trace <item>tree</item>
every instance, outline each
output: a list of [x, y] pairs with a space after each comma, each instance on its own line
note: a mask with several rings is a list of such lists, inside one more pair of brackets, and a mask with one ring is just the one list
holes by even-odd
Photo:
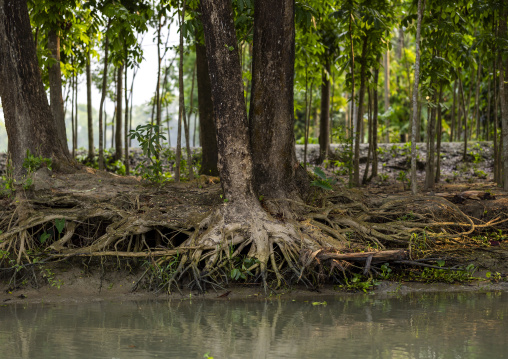
[[71, 161], [68, 150], [59, 140], [57, 129], [47, 99], [43, 85], [39, 68], [26, 3], [21, 1], [10, 1], [0, 0], [0, 84], [0, 92], [8, 137], [8, 151], [12, 159], [15, 170], [20, 174], [27, 149], [34, 154], [53, 159], [54, 169], [65, 170], [71, 170]]
[[217, 167], [218, 156], [217, 147], [216, 131], [211, 90], [211, 86], [207, 62], [206, 49], [203, 44], [196, 42], [196, 66], [198, 94], [199, 124], [200, 128], [199, 134], [202, 151], [202, 157], [201, 174], [216, 176], [219, 174]]
[[418, 101], [420, 69], [420, 42], [421, 26], [423, 11], [422, 0], [418, 0], [417, 26], [416, 39], [416, 56], [414, 69], [414, 86], [412, 104], [413, 111], [412, 114], [412, 123], [411, 146], [411, 188], [413, 196], [417, 193], [416, 161], [417, 157], [416, 146], [417, 132], [418, 128], [417, 124], [418, 108]]
[[255, 5], [254, 16], [254, 30], [252, 80], [249, 127], [254, 167], [255, 179], [254, 186], [257, 194], [273, 198], [284, 198], [291, 195], [298, 195], [297, 174], [301, 170], [296, 160], [295, 143], [293, 129], [294, 125], [293, 90], [295, 46], [294, 1], [287, 1], [273, 2], [265, 0], [258, 0]]

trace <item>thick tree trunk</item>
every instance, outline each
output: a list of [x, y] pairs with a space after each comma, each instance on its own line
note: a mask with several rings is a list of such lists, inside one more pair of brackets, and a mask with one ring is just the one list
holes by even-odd
[[214, 115], [210, 80], [207, 61], [206, 50], [205, 46], [198, 43], [196, 45], [196, 64], [197, 78], [198, 96], [199, 118], [199, 123], [200, 129], [199, 133], [202, 152], [202, 161], [200, 174], [215, 176], [219, 175], [217, 165], [218, 156], [216, 131]]
[[355, 145], [354, 152], [354, 182], [355, 186], [359, 187], [361, 183], [360, 182], [360, 172], [359, 168], [360, 152], [360, 139], [361, 129], [363, 118], [363, 105], [365, 93], [366, 84], [367, 56], [368, 40], [368, 36], [365, 36], [363, 40], [363, 45], [361, 58], [360, 65], [360, 84], [358, 105], [358, 109], [356, 121]]
[[58, 137], [65, 151], [69, 154], [67, 142], [65, 121], [62, 92], [62, 86], [60, 62], [60, 38], [55, 30], [49, 30], [48, 37], [48, 47], [51, 52], [51, 56], [55, 62], [53, 64], [49, 69], [48, 73], [50, 89], [50, 105], [57, 131]]
[[[502, 174], [500, 177], [502, 180], [504, 191], [508, 190], [508, 91], [505, 82], [508, 77], [508, 59], [505, 60], [501, 55], [500, 67], [499, 92], [501, 105], [502, 127], [502, 136], [501, 140], [502, 144]], [[508, 15], [508, 1], [506, 0], [504, 2], [503, 10], [500, 17], [500, 36], [502, 37], [506, 36], [507, 32], [506, 16]]]
[[[128, 137], [129, 131], [129, 103], [128, 92], [127, 77], [127, 73], [128, 67], [126, 64], [124, 73], [124, 92], [125, 104], [124, 127], [124, 163], [125, 167], [126, 175], [130, 175], [129, 145]], [[126, 50], [125, 61], [125, 65], [127, 62], [127, 52]]]
[[218, 154], [218, 167], [225, 198], [236, 208], [241, 207], [248, 208], [252, 211], [261, 208], [253, 190], [253, 166], [248, 128], [248, 122], [244, 97], [242, 75], [232, 9], [230, 1], [201, 0], [202, 18], [211, 86], [214, 111], [216, 119]]
[[91, 159], [95, 156], [94, 150], [94, 140], [93, 129], [92, 106], [92, 99], [91, 90], [92, 86], [91, 73], [91, 64], [90, 53], [91, 52], [87, 51], [86, 66], [86, 76], [87, 98], [87, 116], [88, 138], [88, 158]]
[[456, 104], [457, 80], [454, 81], [453, 90], [453, 102], [451, 112], [451, 127], [450, 138], [450, 142], [453, 142], [455, 139], [455, 122], [456, 116], [455, 118], [456, 110]]
[[116, 128], [115, 137], [115, 159], [119, 161], [122, 157], [123, 151], [122, 140], [122, 109], [123, 103], [122, 99], [123, 91], [123, 69], [125, 65], [121, 64], [118, 69], [117, 74], [116, 102], [116, 121], [115, 130]]
[[327, 60], [325, 64], [325, 68], [322, 75], [321, 94], [320, 130], [319, 135], [320, 154], [318, 159], [318, 163], [322, 163], [326, 159], [328, 158], [330, 147], [329, 125], [330, 121], [330, 104], [331, 82], [329, 77], [331, 72], [331, 68], [330, 61]]
[[479, 59], [478, 68], [477, 78], [476, 82], [475, 101], [475, 113], [474, 117], [476, 128], [476, 141], [480, 141], [480, 118], [479, 114], [480, 100], [480, 88], [481, 78], [482, 68], [481, 59]]
[[417, 133], [419, 129], [417, 125], [418, 111], [419, 75], [420, 77], [420, 47], [421, 25], [423, 13], [422, 0], [418, 0], [417, 30], [416, 39], [416, 47], [415, 52], [416, 54], [414, 70], [415, 69], [413, 96], [412, 103], [413, 114], [412, 119], [413, 123], [411, 139], [411, 186], [412, 194], [416, 196], [417, 190], [416, 163], [417, 155], [416, 149]]
[[[295, 52], [294, 43], [295, 34], [294, 21], [294, 1], [290, 0], [274, 2], [267, 0], [257, 0], [255, 5], [252, 76], [252, 87], [249, 124], [255, 176], [255, 188], [258, 194], [278, 198], [296, 194], [302, 187], [296, 183], [296, 179], [304, 176], [296, 160], [294, 130], [293, 86], [294, 80], [294, 56]], [[327, 130], [324, 137], [328, 139]]]
[[50, 108], [42, 82], [30, 25], [30, 21], [26, 3], [22, 1], [10, 1], [0, 0], [0, 93], [8, 139], [8, 151], [12, 159], [16, 174], [20, 176], [22, 169], [22, 164], [28, 149], [31, 153], [52, 159], [56, 170], [65, 170], [70, 169], [71, 161], [66, 143], [54, 140], [59, 138], [56, 125]]

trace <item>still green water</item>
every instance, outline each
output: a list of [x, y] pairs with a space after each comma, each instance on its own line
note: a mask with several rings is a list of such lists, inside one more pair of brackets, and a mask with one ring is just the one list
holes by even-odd
[[398, 297], [386, 298], [370, 295], [326, 298], [326, 305], [313, 305], [312, 299], [253, 301], [202, 301], [196, 300], [157, 302], [103, 302], [80, 304], [7, 305], [0, 307], [0, 358], [63, 358], [67, 359], [88, 358], [203, 358], [205, 353], [216, 358], [457, 358], [508, 359], [508, 292], [466, 293], [412, 294]]

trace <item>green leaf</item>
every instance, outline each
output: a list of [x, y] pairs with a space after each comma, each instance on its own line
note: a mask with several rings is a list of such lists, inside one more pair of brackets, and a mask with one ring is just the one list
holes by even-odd
[[44, 232], [40, 237], [40, 241], [43, 245], [51, 236], [51, 234]]
[[445, 265], [445, 261], [441, 260], [440, 260], [436, 261], [436, 262], [439, 267], [443, 267]]
[[322, 179], [325, 180], [327, 179], [326, 175], [322, 169], [318, 167], [314, 167], [314, 173]]
[[313, 186], [319, 187], [326, 190], [332, 190], [332, 187], [328, 181], [324, 180], [314, 180], [316, 181], [312, 181], [311, 184]]
[[61, 234], [65, 226], [65, 219], [55, 219], [55, 226], [59, 234]]

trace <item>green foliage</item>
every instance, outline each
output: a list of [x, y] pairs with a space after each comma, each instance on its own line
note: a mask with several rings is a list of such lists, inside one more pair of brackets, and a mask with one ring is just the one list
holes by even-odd
[[310, 185], [321, 188], [325, 190], [332, 190], [333, 188], [332, 186], [336, 184], [338, 182], [332, 177], [326, 176], [322, 169], [318, 167], [314, 167], [314, 174], [318, 177], [310, 183], [312, 184]]
[[233, 258], [229, 261], [230, 269], [230, 278], [236, 281], [241, 280], [247, 280], [248, 277], [251, 277], [255, 275], [251, 272], [251, 268], [259, 263], [257, 259], [250, 257], [241, 256], [237, 256]]
[[[441, 282], [448, 283], [461, 282], [468, 281], [474, 279], [473, 275], [477, 268], [472, 264], [470, 264], [466, 267], [458, 270], [454, 270], [442, 268], [425, 268], [418, 274], [410, 272], [412, 279], [425, 282]], [[436, 263], [438, 267], [445, 267], [445, 261], [441, 260], [437, 260]]]
[[136, 170], [140, 171], [142, 178], [155, 183], [160, 183], [165, 181], [168, 177], [163, 176], [163, 167], [160, 158], [160, 154], [162, 150], [161, 141], [167, 138], [161, 133], [158, 125], [148, 124], [138, 125], [135, 130], [130, 130], [129, 137], [138, 141], [145, 157], [141, 163], [136, 168]]
[[344, 277], [345, 284], [340, 286], [349, 291], [362, 291], [366, 293], [374, 287], [374, 286], [380, 284], [375, 279], [371, 278], [367, 278], [361, 274], [357, 273], [353, 273], [351, 278]]

